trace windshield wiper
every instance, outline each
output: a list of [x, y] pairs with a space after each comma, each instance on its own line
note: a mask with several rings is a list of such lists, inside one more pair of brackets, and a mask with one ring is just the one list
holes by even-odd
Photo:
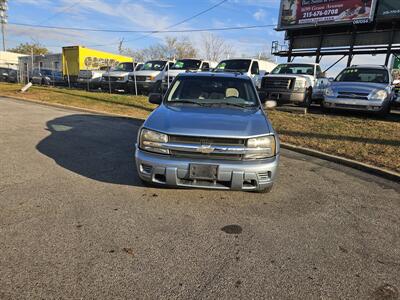
[[172, 103], [184, 103], [195, 104], [200, 106], [204, 106], [204, 104], [197, 102], [193, 101], [181, 100], [172, 100], [174, 101], [169, 101], [170, 105]]
[[256, 105], [252, 104], [251, 105], [247, 104], [242, 104], [226, 102], [217, 102], [215, 103], [207, 103], [210, 105], [223, 105], [239, 107], [241, 108], [256, 107]]

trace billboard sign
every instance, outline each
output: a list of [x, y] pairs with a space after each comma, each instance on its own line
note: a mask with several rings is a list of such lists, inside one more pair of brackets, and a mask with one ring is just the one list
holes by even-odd
[[380, 0], [378, 6], [377, 15], [377, 19], [389, 19], [400, 18], [400, 1], [398, 0]]
[[[376, 0], [281, 0], [280, 19], [278, 29], [284, 29], [308, 27], [318, 25], [331, 25], [345, 23], [353, 23], [357, 24], [368, 23], [372, 21], [374, 16]], [[400, 1], [398, 0], [394, 0], [395, 2]]]

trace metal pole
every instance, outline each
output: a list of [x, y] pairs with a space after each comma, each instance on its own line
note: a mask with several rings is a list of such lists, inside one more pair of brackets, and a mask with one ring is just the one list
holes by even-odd
[[3, 20], [1, 23], [2, 36], [3, 50], [4, 51], [6, 51], [5, 34], [5, 24]]
[[68, 66], [68, 62], [66, 58], [65, 60], [65, 64], [67, 75], [68, 87], [71, 88], [70, 79]]
[[2, 35], [3, 51], [6, 51], [5, 32], [5, 25], [7, 22], [7, 20], [8, 0], [0, 0], [0, 18]]
[[111, 95], [111, 88], [110, 73], [111, 69], [108, 64], [107, 62], [108, 72], [108, 78], [109, 92]]
[[[90, 91], [90, 78], [92, 77], [88, 78], [87, 79], [87, 91]], [[86, 64], [86, 72], [87, 70], [86, 74], [88, 74], [88, 67]]]
[[134, 77], [135, 91], [136, 97], [138, 94], [137, 85], [136, 72], [136, 68], [134, 65]]

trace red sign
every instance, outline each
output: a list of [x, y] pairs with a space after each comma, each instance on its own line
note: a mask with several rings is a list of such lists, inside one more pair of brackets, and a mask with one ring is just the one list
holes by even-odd
[[279, 29], [284, 29], [294, 27], [302, 27], [316, 25], [327, 25], [341, 23], [367, 23], [373, 20], [376, 0], [282, 0], [281, 5], [281, 12]]

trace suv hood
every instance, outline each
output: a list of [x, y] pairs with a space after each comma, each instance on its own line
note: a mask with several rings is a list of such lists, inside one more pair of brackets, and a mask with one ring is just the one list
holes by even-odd
[[388, 84], [377, 83], [359, 82], [331, 82], [330, 87], [331, 88], [336, 92], [341, 91], [350, 92], [371, 93], [373, 90], [378, 89], [385, 89], [390, 85]]
[[129, 72], [121, 71], [114, 71], [110, 72], [107, 72], [103, 74], [103, 76], [118, 77], [124, 77], [129, 75], [130, 74]]
[[211, 137], [240, 137], [244, 138], [254, 136], [272, 133], [269, 123], [263, 112], [259, 109], [245, 109], [225, 107], [221, 108], [213, 107], [200, 107], [188, 105], [178, 105], [174, 106], [168, 106], [162, 105], [153, 112], [144, 123], [144, 127], [157, 131], [172, 135], [198, 136]]
[[141, 71], [136, 71], [135, 74], [137, 76], [157, 76], [162, 71], [148, 70], [139, 70]]
[[265, 76], [267, 77], [271, 77], [286, 78], [304, 78], [311, 81], [315, 78], [314, 77], [313, 75], [297, 74], [269, 74]]

